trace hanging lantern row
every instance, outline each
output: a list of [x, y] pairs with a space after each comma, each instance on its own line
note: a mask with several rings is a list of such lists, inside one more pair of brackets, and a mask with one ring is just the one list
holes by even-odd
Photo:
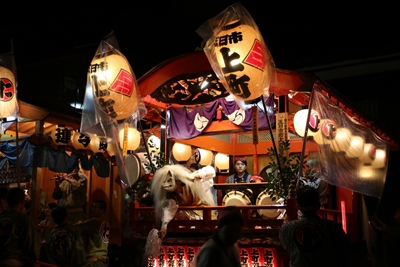
[[[77, 150], [90, 150], [96, 153], [103, 153], [108, 152], [109, 156], [114, 156], [116, 152], [114, 144], [107, 138], [94, 136], [90, 137], [89, 135], [81, 133], [78, 131], [74, 131], [64, 125], [57, 125], [57, 127], [52, 131], [50, 135], [54, 144], [58, 146], [65, 146], [71, 144]], [[128, 128], [127, 142], [128, 150], [136, 150], [140, 143], [140, 133], [134, 128]], [[124, 137], [124, 129], [121, 129], [119, 138], [121, 139], [120, 145], [122, 149]]]
[[343, 127], [337, 127], [335, 121], [328, 119], [319, 119], [321, 117], [317, 111], [311, 110], [310, 114], [309, 125], [307, 126], [307, 118], [309, 111], [308, 109], [304, 109], [297, 112], [294, 117], [294, 125], [296, 133], [302, 137], [304, 137], [305, 131], [307, 129], [307, 136], [312, 136], [313, 140], [319, 145], [329, 146], [332, 151], [344, 153], [349, 158], [357, 158], [365, 165], [369, 165], [374, 168], [383, 168], [387, 163], [386, 151], [382, 149], [376, 149], [375, 145], [370, 143], [366, 143], [364, 138], [361, 136], [353, 135], [350, 129]]

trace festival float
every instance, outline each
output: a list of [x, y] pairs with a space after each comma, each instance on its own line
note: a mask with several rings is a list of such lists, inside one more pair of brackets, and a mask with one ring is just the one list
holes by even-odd
[[[16, 138], [2, 139], [1, 149], [6, 168], [2, 167], [1, 182], [3, 186], [24, 186], [28, 171], [25, 166], [32, 167], [30, 178], [35, 183], [29, 188], [32, 206], [37, 206], [40, 188], [50, 197], [55, 184], [50, 179], [57, 172], [64, 172], [67, 164], [78, 159], [86, 163], [82, 167], [89, 180], [87, 203], [98, 198], [106, 199], [108, 207], [106, 214], [111, 226], [110, 245], [131, 251], [125, 257], [124, 261], [145, 262], [145, 266], [189, 266], [201, 246], [215, 231], [217, 223], [216, 214], [229, 204], [239, 206], [245, 219], [243, 233], [239, 246], [242, 266], [287, 266], [288, 255], [279, 244], [278, 233], [285, 213], [291, 218], [297, 217], [293, 196], [295, 189], [304, 184], [318, 186], [321, 181], [327, 183], [327, 194], [321, 216], [340, 222], [354, 243], [363, 240], [362, 228], [358, 226], [365, 215], [361, 208], [364, 195], [381, 198], [385, 182], [389, 150], [398, 150], [398, 142], [366, 118], [328, 85], [311, 74], [280, 69], [275, 66], [271, 54], [249, 13], [239, 4], [234, 4], [202, 25], [197, 31], [204, 39], [204, 50], [175, 57], [159, 64], [137, 80], [129, 63], [119, 49], [115, 38], [112, 34], [102, 40], [89, 67], [84, 105], [81, 117], [77, 120], [63, 117], [19, 101], [19, 115], [44, 125], [52, 118], [53, 128], [44, 132], [43, 128], [29, 136], [19, 137], [18, 122], [10, 122], [10, 114], [16, 112], [4, 107], [4, 102], [11, 100], [12, 74], [0, 68], [0, 77], [4, 94], [0, 100], [1, 118], [8, 118], [3, 124], [5, 131], [17, 133]], [[180, 205], [169, 202], [172, 213], [164, 238], [155, 250], [146, 250], [146, 241], [166, 223], [160, 217], [161, 201], [168, 200], [167, 194], [160, 189], [160, 183], [172, 174], [176, 178], [173, 183], [196, 184], [196, 178], [186, 170], [195, 162], [205, 166], [200, 175], [217, 191], [217, 205], [213, 205], [209, 195], [197, 193], [203, 205], [194, 205], [193, 201]], [[233, 171], [232, 162], [238, 156], [246, 158], [249, 173], [262, 178], [260, 183], [225, 184], [226, 179]], [[33, 149], [36, 155], [19, 158]], [[21, 151], [15, 162], [15, 144]], [[37, 219], [37, 211], [32, 210], [33, 219]], [[254, 210], [259, 216], [252, 217]], [[152, 125], [145, 129], [142, 125]], [[250, 192], [250, 197], [242, 192]]]

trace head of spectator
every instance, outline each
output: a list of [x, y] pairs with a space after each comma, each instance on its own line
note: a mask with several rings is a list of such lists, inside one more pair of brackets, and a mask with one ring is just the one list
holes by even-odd
[[219, 212], [218, 221], [217, 233], [219, 238], [226, 246], [230, 246], [235, 244], [239, 240], [241, 233], [242, 227], [243, 229], [244, 220], [240, 211], [237, 207], [233, 206], [228, 206]]
[[0, 213], [5, 210], [6, 210], [8, 206], [7, 201], [7, 197], [8, 189], [4, 187], [0, 187]]
[[312, 216], [316, 214], [320, 208], [320, 203], [318, 190], [314, 188], [309, 186], [305, 186], [303, 187], [302, 187], [298, 190], [296, 200], [298, 209], [302, 212], [302, 214], [306, 217]]
[[57, 206], [51, 211], [51, 215], [53, 219], [54, 222], [58, 225], [60, 225], [65, 223], [68, 221], [67, 210], [65, 207], [61, 206]]
[[234, 168], [237, 174], [240, 175], [247, 171], [247, 161], [245, 157], [235, 157], [234, 160]]
[[44, 214], [46, 218], [51, 218], [51, 213], [54, 208], [58, 206], [56, 203], [52, 202], [51, 202], [47, 204], [46, 203], [44, 210]]
[[11, 188], [7, 194], [7, 200], [8, 208], [11, 209], [15, 210], [18, 212], [24, 213], [25, 205], [25, 193], [23, 189], [16, 187], [15, 188]]
[[194, 172], [195, 171], [200, 170], [203, 166], [201, 164], [197, 163], [192, 163], [189, 167], [190, 171]]
[[94, 201], [91, 208], [92, 216], [98, 218], [102, 217], [104, 214], [106, 210], [107, 205], [105, 201], [103, 200], [97, 200], [95, 201]]

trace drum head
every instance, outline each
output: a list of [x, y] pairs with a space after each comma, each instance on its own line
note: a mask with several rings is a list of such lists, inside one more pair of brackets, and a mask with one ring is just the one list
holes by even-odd
[[[271, 189], [266, 189], [260, 193], [257, 198], [256, 205], [273, 205], [277, 204], [276, 202], [272, 201], [269, 195], [268, 196], [268, 191]], [[258, 211], [259, 215], [265, 219], [276, 219], [279, 215], [278, 209], [259, 209]]]
[[222, 205], [225, 206], [240, 206], [251, 205], [251, 201], [248, 196], [246, 196], [243, 192], [237, 191], [229, 191], [224, 197], [222, 201]]
[[126, 174], [128, 179], [129, 185], [130, 186], [134, 185], [135, 183], [141, 175], [141, 166], [139, 158], [136, 155], [132, 154], [128, 154], [125, 159], [126, 165]]

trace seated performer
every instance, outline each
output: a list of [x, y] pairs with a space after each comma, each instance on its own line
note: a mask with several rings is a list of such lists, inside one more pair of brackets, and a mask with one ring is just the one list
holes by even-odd
[[190, 219], [188, 220], [202, 219], [202, 215], [199, 211], [190, 210], [177, 212], [179, 206], [198, 206], [207, 205], [211, 206], [215, 205], [208, 180], [212, 179], [215, 175], [215, 169], [211, 166], [206, 166], [199, 170], [192, 172], [188, 169], [180, 165], [166, 165], [155, 172], [152, 180], [151, 189], [151, 193], [153, 196], [156, 216], [161, 219], [162, 223], [160, 233], [160, 237], [163, 239], [167, 231], [167, 224], [175, 217], [181, 219]]

